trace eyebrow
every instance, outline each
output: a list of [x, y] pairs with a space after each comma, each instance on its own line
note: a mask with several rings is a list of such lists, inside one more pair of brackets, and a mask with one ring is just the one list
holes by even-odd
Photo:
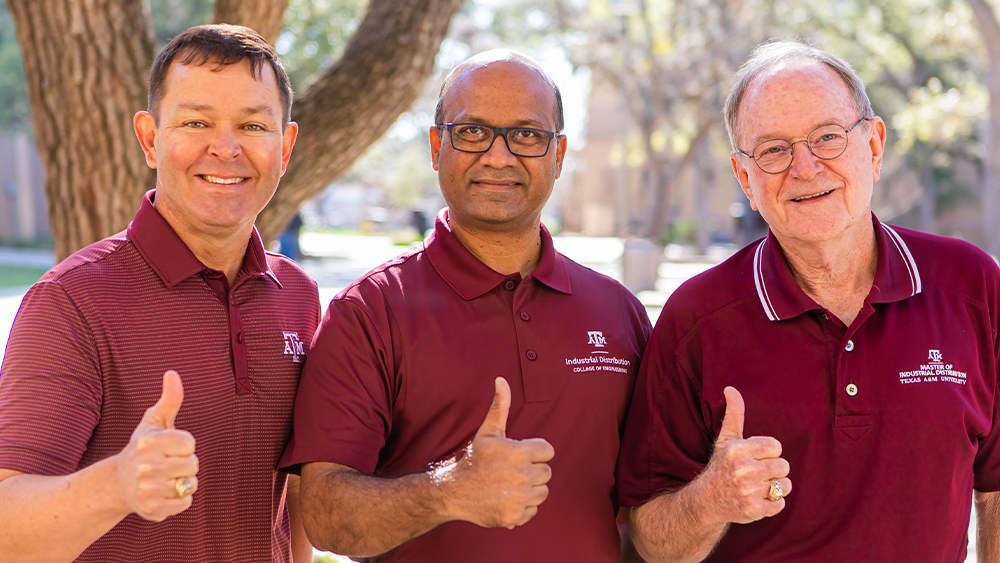
[[[756, 136], [751, 140], [750, 147], [755, 147], [763, 142], [771, 140], [781, 140], [788, 141], [788, 139], [776, 133], [770, 132]], [[839, 125], [842, 127], [847, 128], [834, 118], [831, 118], [820, 122], [809, 129], [809, 133], [815, 130], [815, 129], [829, 125]]]
[[[239, 111], [243, 115], [249, 115], [264, 114], [272, 116], [274, 115], [273, 109], [268, 104], [259, 104], [261, 105], [244, 107]], [[205, 104], [183, 103], [178, 106], [179, 109], [200, 112], [209, 112], [215, 109], [215, 106]]]
[[[521, 119], [516, 121], [508, 127], [527, 127], [536, 128], [544, 130], [548, 130], [544, 124], [534, 119]], [[486, 119], [486, 118], [473, 115], [467, 115], [462, 117], [459, 123], [480, 123], [488, 126], [490, 120]]]

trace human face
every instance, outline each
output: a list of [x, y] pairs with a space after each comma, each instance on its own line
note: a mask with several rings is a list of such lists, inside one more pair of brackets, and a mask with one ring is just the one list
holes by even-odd
[[219, 68], [213, 61], [201, 66], [174, 64], [170, 70], [156, 120], [147, 112], [136, 113], [134, 125], [148, 165], [157, 170], [155, 206], [180, 236], [215, 237], [248, 236], [256, 217], [272, 197], [288, 163], [297, 133], [297, 125], [291, 122], [282, 128], [282, 107], [273, 70], [267, 65], [262, 66], [259, 80], [252, 75], [249, 60]]
[[[794, 157], [788, 169], [778, 174], [768, 174], [759, 169], [751, 159], [734, 151], [731, 156], [733, 169], [753, 209], [758, 210], [782, 243], [822, 244], [871, 227], [870, 206], [874, 182], [878, 180], [885, 140], [885, 126], [880, 118], [876, 117], [852, 130], [845, 153], [832, 160], [819, 159], [802, 143], [794, 145]], [[740, 148], [749, 152], [760, 142], [769, 139], [802, 140], [817, 127], [835, 123], [848, 128], [860, 118], [844, 82], [833, 70], [820, 63], [809, 61], [780, 66], [753, 82], [742, 101], [739, 116]]]
[[[566, 148], [566, 138], [561, 134], [550, 142], [554, 144], [545, 156], [533, 158], [514, 156], [501, 139], [497, 139], [486, 153], [466, 153], [453, 149], [446, 130], [432, 127], [430, 133], [432, 163], [439, 176], [441, 191], [448, 206], [450, 221], [464, 227], [492, 230], [514, 231], [537, 228], [542, 209], [552, 192], [554, 181], [559, 177]], [[554, 113], [556, 105], [554, 92], [536, 72], [516, 62], [496, 61], [470, 70], [453, 82], [444, 99], [445, 123], [477, 123], [498, 127], [529, 127], [551, 131], [555, 129]]]

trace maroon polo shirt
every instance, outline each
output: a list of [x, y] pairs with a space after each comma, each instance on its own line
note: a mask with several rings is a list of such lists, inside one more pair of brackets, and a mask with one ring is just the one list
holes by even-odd
[[532, 521], [514, 530], [482, 528], [467, 522], [450, 522], [372, 561], [438, 562], [442, 560], [485, 562], [538, 561], [614, 562], [618, 559], [614, 466], [634, 378], [649, 331], [649, 321], [641, 304], [621, 285], [556, 253], [547, 229], [541, 227], [542, 253], [538, 267], [528, 276], [498, 274], [474, 257], [449, 230], [446, 209], [437, 218], [435, 230], [420, 249], [392, 260], [353, 283], [332, 301], [316, 337], [296, 400], [294, 433], [280, 465], [287, 468], [310, 462], [335, 462], [381, 478], [425, 471], [430, 463], [448, 456], [472, 439], [492, 403], [495, 377], [506, 377], [513, 393], [506, 434], [511, 439], [544, 438], [555, 447], [549, 496]]
[[128, 230], [82, 249], [49, 271], [25, 296], [10, 335], [0, 374], [0, 467], [38, 475], [66, 475], [122, 451], [145, 411], [161, 396], [163, 372], [177, 369], [184, 385], [184, 398], [175, 426], [195, 435], [199, 485], [189, 509], [158, 524], [131, 514], [84, 552], [79, 562], [290, 561], [289, 532], [284, 495], [286, 477], [275, 469], [291, 430], [293, 404], [302, 366], [320, 316], [316, 284], [292, 261], [264, 251], [257, 231], [253, 232], [239, 276], [231, 288], [224, 274], [204, 267], [152, 205], [150, 191]]
[[849, 328], [813, 301], [797, 286], [773, 234], [744, 248], [727, 261], [682, 285], [671, 297], [660, 316], [646, 352], [633, 399], [617, 470], [619, 493], [624, 505], [636, 505], [693, 480], [707, 463], [725, 412], [724, 386], [734, 386], [746, 400], [745, 436], [772, 436], [781, 442], [794, 487], [781, 514], [746, 525], [732, 525], [707, 561], [911, 561], [964, 562], [973, 490], [1000, 491], [1000, 433], [997, 410], [1000, 297], [1000, 273], [993, 260], [969, 243], [882, 224], [873, 217], [879, 256], [874, 284], [860, 312]]

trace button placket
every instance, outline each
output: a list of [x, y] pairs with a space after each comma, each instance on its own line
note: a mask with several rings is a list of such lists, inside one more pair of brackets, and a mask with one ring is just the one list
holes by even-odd
[[[854, 440], [860, 440], [872, 426], [872, 398], [870, 390], [865, 342], [866, 324], [860, 324], [854, 333], [840, 336], [840, 345], [837, 360], [836, 386], [835, 390], [836, 414], [835, 426], [842, 432]], [[842, 339], [846, 336], [851, 336], [846, 342]]]

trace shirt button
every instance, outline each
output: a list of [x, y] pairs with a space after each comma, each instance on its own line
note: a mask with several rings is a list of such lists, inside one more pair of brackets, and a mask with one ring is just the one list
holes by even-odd
[[528, 349], [526, 353], [526, 356], [528, 360], [532, 361], [536, 360], [537, 356], [536, 352], [533, 350]]
[[516, 286], [515, 282], [511, 280], [507, 280], [504, 285], [504, 288], [509, 291], [513, 291], [514, 290]]
[[851, 352], [854, 350], [855, 346], [852, 340], [848, 340], [848, 341], [845, 347], [845, 351], [847, 352]]
[[846, 390], [847, 394], [852, 397], [857, 395], [859, 390], [858, 391], [858, 387], [854, 384], [852, 383], [847, 385]]
[[526, 322], [530, 320], [530, 315], [526, 312], [522, 311], [521, 313], [520, 311], [520, 318], [524, 321]]
[[240, 343], [242, 343], [242, 333], [240, 332], [241, 333], [237, 333], [237, 341]]
[[824, 319], [829, 320], [829, 315], [827, 313], [823, 313], [823, 315], [822, 315]]

